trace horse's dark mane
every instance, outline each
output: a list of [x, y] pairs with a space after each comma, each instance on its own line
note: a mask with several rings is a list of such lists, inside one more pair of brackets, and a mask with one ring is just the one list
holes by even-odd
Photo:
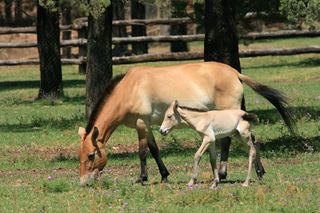
[[126, 74], [122, 74], [116, 76], [110, 80], [108, 81], [107, 86], [105, 90], [101, 96], [93, 109], [93, 110], [88, 120], [88, 122], [86, 128], [86, 132], [89, 133], [92, 129], [95, 122], [100, 111], [101, 111], [102, 107], [107, 100], [110, 95], [113, 91], [117, 84], [122, 80], [125, 75]]
[[207, 112], [208, 110], [196, 108], [193, 108], [185, 106], [178, 106], [179, 108], [184, 109], [189, 111], [200, 112]]

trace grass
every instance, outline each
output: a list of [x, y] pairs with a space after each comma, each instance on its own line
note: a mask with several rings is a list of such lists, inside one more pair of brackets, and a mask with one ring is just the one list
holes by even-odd
[[[135, 131], [121, 126], [112, 136], [107, 146], [109, 160], [102, 178], [90, 188], [80, 188], [79, 183], [77, 150], [79, 146], [79, 139], [77, 133], [78, 126], [84, 126], [85, 83], [83, 75], [78, 75], [76, 66], [63, 66], [63, 73], [65, 97], [56, 102], [34, 100], [37, 95], [39, 82], [39, 72], [37, 66], [7, 67], [0, 67], [0, 105], [1, 109], [0, 126], [0, 142], [2, 154], [0, 158], [0, 212], [227, 212], [318, 212], [320, 208], [320, 156], [319, 151], [320, 133], [320, 62], [319, 55], [310, 54], [293, 56], [247, 58], [241, 60], [243, 72], [256, 80], [281, 90], [289, 96], [291, 106], [299, 131], [299, 137], [290, 136], [279, 116], [271, 105], [245, 87], [247, 109], [259, 115], [261, 123], [253, 127], [255, 134], [264, 144], [262, 148], [262, 160], [267, 172], [263, 180], [259, 181], [254, 173], [252, 186], [246, 188], [240, 187], [240, 182], [244, 180], [247, 166], [247, 157], [246, 148], [236, 142], [232, 144], [228, 170], [228, 180], [221, 183], [219, 190], [208, 190], [212, 176], [207, 154], [202, 159], [199, 185], [191, 190], [185, 186], [190, 177], [194, 152], [200, 141], [200, 137], [190, 129], [177, 130], [167, 137], [162, 137], [157, 131], [158, 127], [154, 127], [156, 140], [161, 148], [163, 159], [171, 174], [167, 184], [160, 183], [160, 176], [154, 160], [148, 157], [149, 182], [145, 187], [134, 183], [140, 172], [139, 159], [137, 152], [137, 137]], [[124, 73], [128, 68], [137, 65], [114, 66], [114, 74]], [[303, 145], [299, 142], [307, 143], [314, 146], [314, 153], [305, 152]], [[172, 64], [172, 62], [149, 63], [156, 66]], [[285, 43], [289, 41], [277, 41]]]

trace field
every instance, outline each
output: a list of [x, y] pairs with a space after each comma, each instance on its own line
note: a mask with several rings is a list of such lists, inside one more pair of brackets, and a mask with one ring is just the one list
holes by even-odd
[[[79, 146], [78, 127], [86, 125], [84, 118], [85, 90], [85, 76], [77, 74], [77, 66], [63, 66], [63, 74], [65, 98], [56, 101], [36, 100], [39, 83], [39, 71], [37, 66], [0, 67], [0, 105], [1, 109], [0, 126], [0, 142], [1, 148], [0, 163], [0, 212], [320, 212], [320, 204], [320, 60], [319, 55], [310, 54], [287, 57], [264, 57], [241, 59], [243, 72], [256, 80], [285, 92], [290, 98], [290, 103], [299, 131], [299, 136], [295, 137], [291, 136], [273, 107], [246, 86], [245, 93], [247, 109], [259, 115], [261, 122], [253, 127], [254, 134], [264, 143], [262, 150], [262, 160], [267, 172], [263, 180], [259, 181], [254, 173], [252, 185], [244, 189], [240, 183], [244, 180], [247, 167], [247, 148], [235, 141], [231, 147], [227, 181], [223, 181], [217, 190], [209, 190], [212, 177], [207, 154], [202, 158], [199, 185], [190, 190], [186, 185], [191, 173], [193, 155], [201, 140], [197, 133], [189, 129], [177, 130], [163, 138], [158, 132], [158, 126], [153, 128], [164, 161], [170, 173], [169, 183], [160, 183], [160, 176], [154, 160], [149, 156], [148, 161], [149, 182], [145, 187], [134, 183], [140, 172], [136, 131], [120, 126], [107, 144], [108, 162], [105, 171], [99, 182], [91, 187], [80, 188], [79, 183], [77, 150]], [[114, 75], [125, 72], [129, 68], [137, 65], [114, 66]], [[281, 41], [274, 46], [289, 45], [297, 41]], [[313, 145], [314, 151], [307, 151], [304, 143]], [[171, 64], [167, 62], [149, 64], [157, 66]], [[268, 41], [264, 41], [258, 45], [267, 46]]]

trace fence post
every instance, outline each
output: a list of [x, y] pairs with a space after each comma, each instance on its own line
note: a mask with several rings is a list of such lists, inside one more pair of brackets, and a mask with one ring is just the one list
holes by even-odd
[[[87, 39], [88, 35], [88, 27], [83, 24], [81, 24], [80, 28], [77, 30], [78, 34], [78, 39]], [[78, 58], [81, 59], [82, 59], [87, 56], [87, 45], [80, 45], [79, 47]], [[86, 72], [86, 63], [80, 63], [79, 66], [79, 74], [85, 74]]]

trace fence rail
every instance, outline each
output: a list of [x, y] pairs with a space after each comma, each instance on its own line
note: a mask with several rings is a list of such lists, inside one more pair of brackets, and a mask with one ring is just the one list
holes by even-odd
[[[86, 52], [87, 39], [85, 38], [87, 27], [87, 22], [85, 18], [81, 18], [74, 22], [79, 24], [60, 26], [60, 31], [70, 30], [74, 30], [78, 31], [78, 38], [70, 40], [61, 40], [60, 43], [61, 48], [68, 47], [79, 47], [79, 51], [78, 58], [74, 59], [61, 59], [63, 64], [78, 64], [80, 69], [85, 69], [86, 60], [85, 56]], [[113, 57], [114, 64], [129, 63], [135, 63], [153, 61], [162, 61], [182, 60], [203, 59], [203, 53], [197, 52], [181, 52], [179, 53], [147, 54], [134, 56]], [[157, 36], [145, 36], [121, 38], [117, 37], [112, 39], [112, 44], [130, 44], [144, 42], [171, 42], [182, 41], [186, 42], [197, 41], [203, 41], [206, 35], [202, 34], [196, 34], [194, 35], [179, 35]], [[307, 31], [287, 30], [282, 31], [272, 32], [252, 32], [245, 35], [241, 35], [239, 39], [249, 40], [270, 39], [284, 38], [303, 37], [315, 37], [320, 36], [320, 30]], [[320, 53], [320, 46], [311, 46], [300, 48], [276, 49], [252, 50], [240, 51], [240, 57], [251, 57], [271, 55], [287, 55], [311, 53]], [[142, 20], [138, 19], [126, 20], [114, 20], [112, 25], [159, 25], [161, 24], [168, 25], [180, 23], [193, 23], [190, 18], [172, 18], [170, 19], [154, 19]], [[0, 43], [0, 48], [33, 48], [37, 47], [37, 41], [30, 41], [28, 42], [4, 42]], [[0, 35], [20, 33], [36, 33], [36, 27], [21, 27], [17, 28], [0, 28]], [[14, 65], [18, 65], [39, 64], [39, 59], [30, 59], [28, 60], [0, 60], [0, 66], [5, 65], [9, 66]]]
[[[181, 52], [179, 53], [174, 53], [152, 54], [147, 54], [131, 56], [113, 57], [113, 64], [117, 65], [118, 64], [126, 64], [148, 62], [165, 61], [188, 60], [192, 60], [203, 59], [204, 55], [203, 52]], [[308, 46], [310, 47], [298, 48], [288, 48], [282, 49], [278, 48], [263, 50], [251, 50], [239, 51], [239, 56], [242, 57], [272, 56], [287, 55], [305, 54], [312, 53], [320, 53], [320, 46]], [[0, 60], [0, 66], [29, 65], [35, 65], [39, 64], [39, 59], [30, 59], [28, 60]], [[86, 58], [84, 57], [79, 59], [61, 59], [62, 64], [67, 65], [77, 65], [86, 64]]]

